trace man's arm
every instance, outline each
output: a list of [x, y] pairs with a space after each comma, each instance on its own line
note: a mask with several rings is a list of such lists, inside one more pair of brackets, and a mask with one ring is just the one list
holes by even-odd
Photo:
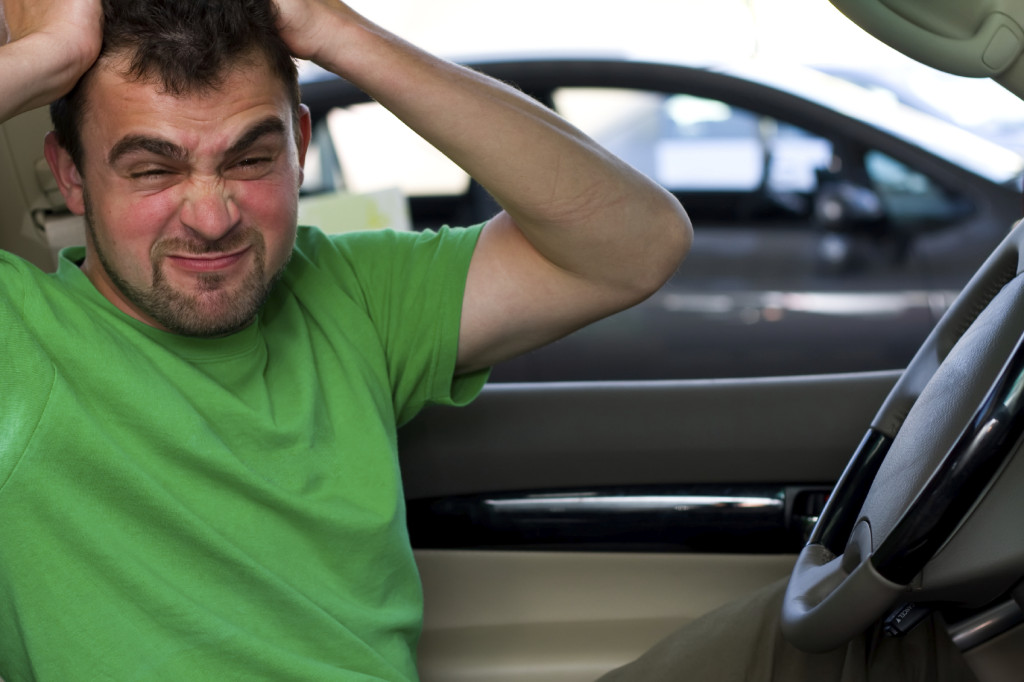
[[49, 103], [69, 91], [98, 56], [102, 42], [102, 13], [100, 0], [0, 0], [0, 123], [20, 113]]
[[482, 75], [428, 55], [363, 18], [336, 0], [277, 0], [283, 37], [297, 56], [307, 58], [353, 82], [462, 167], [493, 195], [504, 210], [486, 225], [472, 259], [463, 309], [458, 362], [459, 372], [481, 368], [556, 339], [580, 327], [645, 299], [670, 277], [689, 248], [692, 230], [683, 209], [669, 193], [607, 152], [543, 106], [519, 92]]

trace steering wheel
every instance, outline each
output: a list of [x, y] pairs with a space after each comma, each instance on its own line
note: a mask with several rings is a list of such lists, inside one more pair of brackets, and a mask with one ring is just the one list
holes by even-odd
[[794, 567], [784, 599], [781, 626], [787, 641], [808, 652], [823, 652], [842, 645], [903, 604], [945, 602], [979, 607], [1009, 592], [1024, 574], [1024, 457], [1017, 457], [1024, 425], [1024, 223], [1020, 221], [984, 263], [923, 344], [883, 404], [833, 492]]

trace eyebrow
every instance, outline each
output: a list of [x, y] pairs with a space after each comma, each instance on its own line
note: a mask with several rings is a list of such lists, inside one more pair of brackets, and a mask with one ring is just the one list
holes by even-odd
[[[185, 161], [188, 157], [188, 150], [163, 138], [138, 134], [126, 135], [113, 146], [108, 156], [108, 164], [113, 165], [126, 155], [141, 151], [177, 161]], [[272, 135], [286, 135], [286, 124], [277, 116], [269, 116], [250, 127], [226, 152], [227, 156], [239, 154], [265, 136]]]
[[265, 136], [275, 135], [278, 136], [285, 136], [287, 128], [285, 124], [278, 116], [269, 116], [255, 124], [246, 131], [226, 152], [226, 156], [232, 156], [242, 152]]
[[188, 157], [187, 151], [182, 147], [161, 138], [137, 134], [126, 136], [118, 141], [111, 150], [108, 156], [108, 165], [114, 165], [124, 156], [140, 151], [145, 152], [179, 161], [184, 160]]

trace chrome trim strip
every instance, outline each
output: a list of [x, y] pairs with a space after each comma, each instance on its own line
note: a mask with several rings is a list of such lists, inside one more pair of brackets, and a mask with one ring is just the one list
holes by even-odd
[[605, 512], [616, 513], [664, 511], [686, 512], [698, 510], [747, 509], [783, 510], [784, 500], [768, 497], [713, 495], [606, 495], [588, 494], [570, 495], [558, 494], [549, 496], [543, 495], [506, 499], [489, 499], [484, 501], [485, 505], [497, 511], [513, 513], [522, 512], [553, 514], [572, 512]]

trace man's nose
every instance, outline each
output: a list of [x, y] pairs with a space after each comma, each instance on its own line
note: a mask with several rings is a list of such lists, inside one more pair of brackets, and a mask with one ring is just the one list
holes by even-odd
[[240, 219], [240, 211], [226, 184], [221, 180], [211, 179], [192, 182], [186, 192], [181, 211], [181, 220], [184, 225], [207, 240], [212, 241], [224, 236], [236, 226]]

